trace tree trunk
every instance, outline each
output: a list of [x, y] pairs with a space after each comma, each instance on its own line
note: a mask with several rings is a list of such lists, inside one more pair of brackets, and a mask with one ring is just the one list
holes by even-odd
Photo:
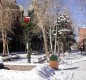
[[52, 41], [51, 30], [51, 26], [49, 31], [50, 33], [50, 46], [52, 54], [53, 54], [53, 52]]
[[58, 51], [57, 55], [60, 56], [60, 48], [59, 43], [61, 43], [57, 41], [57, 53]]
[[66, 42], [62, 42], [62, 51], [63, 57], [65, 52], [65, 46], [66, 48], [65, 43]]
[[55, 39], [54, 50], [54, 54], [56, 54], [56, 49], [57, 37], [57, 26], [56, 28]]
[[1, 55], [8, 55], [9, 52], [8, 49], [7, 36], [6, 31], [2, 30], [2, 35], [3, 47], [3, 54]]
[[48, 59], [49, 57], [48, 48], [46, 36], [45, 31], [45, 29], [41, 23], [42, 32], [43, 34], [44, 44], [45, 52]]

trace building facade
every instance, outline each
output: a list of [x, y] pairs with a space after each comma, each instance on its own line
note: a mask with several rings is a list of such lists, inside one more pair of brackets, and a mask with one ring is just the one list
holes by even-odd
[[86, 28], [79, 28], [78, 34], [79, 36], [79, 47], [83, 47], [83, 50], [86, 50]]

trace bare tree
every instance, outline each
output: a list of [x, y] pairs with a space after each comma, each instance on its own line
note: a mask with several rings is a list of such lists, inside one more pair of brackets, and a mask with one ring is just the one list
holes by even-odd
[[18, 10], [17, 6], [15, 9], [15, 3], [13, 7], [12, 4], [12, 3], [1, 1], [3, 0], [0, 0], [0, 7], [1, 5], [0, 12], [0, 32], [2, 33], [1, 36], [2, 34], [3, 48], [3, 55], [8, 55], [9, 54], [8, 45], [7, 33], [9, 32], [13, 32], [11, 31], [12, 25], [15, 21]]
[[[59, 0], [47, 0], [49, 1], [45, 0], [42, 1], [36, 0], [33, 1], [34, 7], [34, 13], [35, 13], [38, 20], [38, 24], [40, 27], [42, 31], [44, 40], [45, 47], [45, 51], [48, 56], [49, 56], [48, 47], [47, 43], [49, 42], [49, 41], [47, 42], [47, 36], [46, 33], [48, 34], [49, 38], [48, 39], [50, 39], [50, 47], [51, 53], [54, 54], [52, 53], [56, 54], [56, 46], [57, 34], [55, 37], [55, 42], [54, 40], [55, 44], [56, 45], [52, 44], [52, 36], [55, 36], [53, 35], [52, 34], [52, 29], [55, 27], [57, 18], [60, 10], [60, 5]], [[45, 26], [47, 26], [48, 30], [46, 30]]]
[[49, 57], [48, 48], [46, 35], [45, 31], [44, 22], [46, 16], [45, 16], [47, 8], [48, 8], [48, 1], [46, 0], [40, 0], [42, 1], [37, 0], [33, 0], [34, 11], [34, 15], [35, 14], [38, 21], [38, 25], [41, 29], [43, 34], [44, 44], [45, 52], [47, 57]]
[[[56, 54], [57, 50], [57, 34], [58, 36], [57, 32], [58, 28], [57, 29], [58, 25], [56, 28], [57, 23], [56, 23], [59, 13], [61, 10], [61, 4], [59, 0], [50, 0], [49, 2], [49, 6], [46, 19], [47, 19], [48, 23], [47, 24], [49, 31], [50, 32], [47, 32], [49, 36], [50, 44], [50, 51], [52, 54]], [[55, 33], [54, 34], [54, 32], [55, 32]]]

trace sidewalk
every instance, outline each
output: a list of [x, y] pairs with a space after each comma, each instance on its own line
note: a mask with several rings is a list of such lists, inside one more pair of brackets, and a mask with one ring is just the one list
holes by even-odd
[[68, 71], [72, 73], [72, 76], [70, 80], [86, 80], [86, 65], [85, 67], [86, 63], [86, 55], [81, 55], [79, 51], [77, 52], [70, 53], [70, 54], [65, 56], [63, 60], [64, 61], [63, 65], [62, 62], [59, 67], [59, 69], [63, 71], [63, 72], [67, 71], [66, 72]]

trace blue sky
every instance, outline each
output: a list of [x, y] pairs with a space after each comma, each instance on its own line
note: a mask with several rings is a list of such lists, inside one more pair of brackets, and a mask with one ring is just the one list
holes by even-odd
[[15, 1], [19, 4], [22, 4], [26, 10], [28, 9], [30, 4], [31, 4], [32, 0], [17, 0]]
[[[79, 27], [83, 27], [86, 26], [86, 15], [83, 15], [84, 9], [82, 11], [80, 8], [80, 1], [78, 0], [63, 0], [64, 6], [68, 7], [70, 9], [71, 15], [71, 16], [73, 20]], [[83, 8], [84, 8], [84, 7], [83, 6]]]
[[[86, 16], [83, 15], [83, 12], [81, 12], [81, 10], [79, 10], [79, 5], [80, 5], [80, 3], [79, 0], [62, 0], [63, 4], [64, 7], [67, 7], [70, 11], [71, 12], [71, 17], [74, 23], [77, 24], [77, 26], [82, 27], [86, 26], [86, 24], [84, 22], [86, 22]], [[32, 0], [16, 0], [18, 4], [22, 4], [26, 10], [29, 8], [29, 5], [32, 3]], [[83, 10], [82, 11], [83, 11]]]

